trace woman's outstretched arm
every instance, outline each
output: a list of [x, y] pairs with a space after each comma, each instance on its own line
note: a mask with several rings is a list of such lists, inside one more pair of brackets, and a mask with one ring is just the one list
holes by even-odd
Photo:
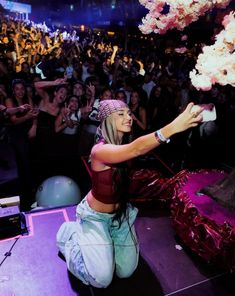
[[145, 154], [157, 147], [162, 143], [162, 138], [169, 139], [173, 135], [177, 133], [182, 132], [190, 128], [194, 127], [198, 125], [202, 119], [201, 113], [202, 109], [198, 110], [197, 113], [192, 113], [191, 110], [194, 103], [189, 103], [185, 110], [179, 115], [170, 123], [160, 129], [160, 138], [156, 131], [138, 138], [132, 142], [128, 144], [123, 145], [103, 144], [98, 144], [93, 147], [91, 153], [91, 159], [100, 163], [109, 164], [122, 162]]

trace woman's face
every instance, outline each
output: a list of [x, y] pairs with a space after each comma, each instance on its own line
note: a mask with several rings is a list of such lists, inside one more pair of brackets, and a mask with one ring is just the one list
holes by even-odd
[[14, 86], [13, 91], [16, 99], [19, 100], [17, 99], [22, 99], [25, 95], [26, 89], [25, 91], [25, 86], [21, 83], [16, 83]]
[[84, 90], [82, 85], [78, 83], [74, 85], [73, 90], [73, 94], [79, 97], [83, 95], [84, 94]]
[[78, 110], [79, 106], [78, 99], [75, 97], [71, 97], [69, 102], [68, 107], [71, 111], [75, 111]]
[[131, 98], [131, 102], [134, 106], [134, 104], [138, 104], [139, 100], [139, 96], [137, 92], [133, 92], [131, 95], [130, 100]]
[[59, 88], [59, 90], [55, 92], [55, 98], [56, 100], [59, 104], [64, 102], [66, 98], [67, 94], [67, 89], [63, 87]]
[[120, 100], [126, 103], [126, 97], [124, 93], [122, 92], [118, 92], [116, 95], [115, 99]]
[[113, 113], [112, 115], [114, 119], [117, 131], [122, 133], [126, 133], [131, 131], [132, 123], [133, 121], [131, 116], [131, 112], [129, 108], [127, 107], [123, 108], [122, 108], [118, 111]]
[[108, 90], [104, 91], [104, 92], [100, 99], [103, 100], [109, 100], [113, 99], [113, 95], [111, 91], [109, 90]]

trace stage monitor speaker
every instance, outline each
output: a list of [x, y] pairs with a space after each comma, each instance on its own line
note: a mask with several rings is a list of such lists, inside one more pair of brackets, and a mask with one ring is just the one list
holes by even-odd
[[19, 205], [20, 201], [19, 196], [12, 196], [14, 197], [9, 197], [0, 199], [0, 240], [16, 236], [18, 235], [27, 233], [27, 229], [24, 214], [20, 212]]

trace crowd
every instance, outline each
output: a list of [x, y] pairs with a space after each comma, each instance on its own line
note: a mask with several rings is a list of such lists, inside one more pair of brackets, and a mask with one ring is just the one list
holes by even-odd
[[183, 111], [189, 102], [197, 104], [213, 103], [216, 107], [217, 120], [200, 124], [198, 128], [173, 136], [171, 142], [162, 150], [158, 149], [159, 154], [175, 172], [185, 168], [215, 167], [224, 162], [233, 165], [231, 126], [234, 122], [235, 102], [234, 89], [230, 86], [213, 86], [212, 90], [207, 92], [197, 91], [192, 85], [188, 74], [195, 64], [195, 57], [198, 51], [198, 45], [193, 45], [188, 52], [178, 53], [173, 49], [180, 46], [167, 40], [163, 51], [161, 43], [157, 49], [155, 44], [144, 45], [141, 35], [126, 48], [121, 39], [113, 39], [104, 32], [100, 34], [90, 31], [85, 32], [81, 36], [74, 30], [67, 32], [58, 29], [52, 30], [42, 25], [1, 17], [0, 36], [0, 142], [8, 143], [14, 149], [20, 181], [23, 207], [27, 208], [33, 201], [33, 184], [39, 185], [33, 178], [36, 164], [49, 174], [56, 174], [53, 159], [57, 161], [62, 154], [67, 156], [68, 165], [76, 165], [76, 160], [82, 155], [88, 156], [94, 143], [94, 136], [100, 123], [97, 114], [100, 102], [104, 100], [117, 99], [127, 103], [132, 113], [133, 123], [131, 138], [135, 139], [159, 128], [173, 120], [177, 115]]

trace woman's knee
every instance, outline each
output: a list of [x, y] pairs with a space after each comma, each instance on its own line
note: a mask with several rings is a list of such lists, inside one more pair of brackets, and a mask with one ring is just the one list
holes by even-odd
[[137, 268], [139, 259], [139, 247], [138, 245], [127, 248], [116, 248], [116, 256], [115, 260], [116, 264], [116, 273], [119, 278], [127, 278], [131, 276]]
[[137, 263], [131, 266], [130, 265], [128, 266], [122, 266], [124, 267], [118, 266], [116, 268], [116, 275], [120, 278], [127, 278], [131, 276], [133, 274], [137, 267]]
[[110, 285], [112, 281], [114, 270], [114, 265], [112, 262], [106, 261], [100, 263], [99, 260], [94, 260], [92, 264], [89, 264], [93, 261], [88, 259], [84, 261], [84, 259], [81, 253], [70, 259], [72, 259], [69, 266], [70, 271], [72, 271], [76, 276], [84, 281], [90, 285], [91, 285], [98, 288], [105, 288]]
[[[82, 281], [83, 283], [87, 285], [91, 285], [97, 288], [105, 288], [110, 285], [111, 282], [113, 277], [113, 270], [110, 265], [110, 267], [102, 267], [93, 265], [93, 268], [88, 268], [88, 266], [86, 265], [80, 252], [81, 251], [76, 249], [78, 248], [72, 248], [74, 249], [70, 249], [70, 254], [66, 253], [65, 255], [68, 268], [72, 274]], [[66, 248], [69, 245], [67, 244]]]
[[111, 283], [113, 278], [113, 270], [110, 268], [101, 268], [100, 271], [98, 269], [97, 272], [92, 271], [92, 273], [90, 273], [90, 279], [89, 281], [92, 286], [99, 288], [104, 288], [108, 287]]

